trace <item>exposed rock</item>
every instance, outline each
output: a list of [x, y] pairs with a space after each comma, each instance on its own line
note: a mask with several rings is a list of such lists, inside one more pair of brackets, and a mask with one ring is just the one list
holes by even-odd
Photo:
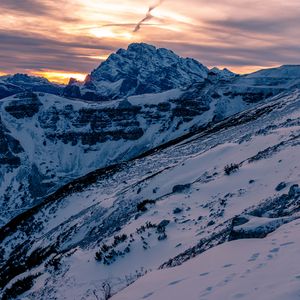
[[42, 105], [38, 98], [37, 94], [26, 92], [28, 93], [21, 94], [18, 96], [19, 100], [11, 101], [5, 108], [5, 110], [17, 119], [27, 118], [31, 118], [32, 117], [37, 113], [38, 113], [40, 106]]
[[300, 189], [298, 184], [295, 184], [291, 186], [289, 190], [288, 195], [291, 198], [296, 198], [300, 197]]
[[185, 192], [189, 190], [191, 186], [191, 184], [185, 184], [183, 185], [175, 185], [172, 190], [173, 193], [180, 193]]
[[240, 225], [234, 226], [233, 227], [230, 233], [229, 240], [243, 239], [256, 238], [263, 238], [270, 233], [274, 231], [283, 224], [287, 223], [294, 219], [293, 217], [273, 218], [267, 218], [263, 217], [259, 218], [258, 217], [248, 216], [249, 217], [243, 216], [244, 220], [248, 219], [247, 222]]
[[285, 182], [282, 182], [278, 184], [275, 189], [277, 191], [281, 191], [282, 190], [287, 186]]
[[182, 212], [182, 209], [177, 207], [177, 209], [176, 207], [173, 211], [174, 214], [178, 214]]
[[164, 233], [166, 228], [170, 222], [169, 220], [164, 220], [160, 222], [157, 226], [157, 232], [160, 233]]

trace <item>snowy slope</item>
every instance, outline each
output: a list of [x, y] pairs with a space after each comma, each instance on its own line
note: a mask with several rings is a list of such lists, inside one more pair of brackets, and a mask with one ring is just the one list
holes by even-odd
[[[168, 270], [155, 272], [159, 268], [166, 268], [179, 265], [199, 254], [193, 265], [201, 264], [211, 252], [205, 254], [205, 250], [233, 239], [264, 237], [279, 227], [298, 218], [300, 200], [298, 155], [300, 144], [300, 93], [296, 90], [265, 101], [249, 110], [242, 112], [195, 135], [184, 141], [150, 155], [117, 166], [103, 173], [96, 174], [91, 185], [91, 177], [86, 177], [69, 185], [37, 207], [19, 216], [0, 231], [2, 255], [0, 281], [4, 295], [12, 293], [19, 280], [36, 276], [20, 299], [101, 299], [110, 285], [112, 293], [117, 293], [145, 273], [152, 272], [131, 288], [114, 297], [147, 297], [154, 299], [167, 294], [169, 299], [173, 292], [172, 288], [179, 288], [180, 282], [167, 286], [171, 282], [185, 279], [187, 266], [183, 264], [174, 274]], [[245, 256], [230, 255], [214, 260], [212, 266], [207, 262], [197, 273], [216, 272], [220, 269], [219, 275], [199, 279], [195, 268], [186, 280], [186, 288], [200, 280], [206, 285], [194, 291], [201, 294], [204, 288], [213, 295], [223, 292], [232, 295], [254, 292], [239, 288], [242, 272], [247, 270], [245, 259], [260, 251], [263, 264], [273, 238], [265, 240], [252, 240], [251, 247], [248, 241], [239, 241], [226, 244], [211, 250], [217, 253], [234, 248], [238, 245], [249, 250], [245, 251]], [[283, 249], [285, 243], [294, 242], [295, 246], [288, 254], [296, 253], [297, 247], [293, 226], [297, 227], [299, 223], [293, 223], [285, 230], [292, 231], [287, 241], [280, 232], [274, 233]], [[291, 265], [295, 258], [284, 254], [274, 265]], [[288, 274], [287, 282], [293, 284], [293, 275], [296, 281], [297, 270], [285, 268], [284, 274]], [[239, 167], [229, 175], [224, 174], [224, 166], [235, 162]], [[171, 281], [161, 281], [161, 286], [156, 286], [154, 278], [164, 275]], [[260, 278], [271, 270], [267, 267], [253, 272]], [[219, 285], [229, 274], [233, 276], [226, 286]], [[249, 263], [249, 267], [255, 269], [255, 263]]]
[[0, 99], [10, 96], [14, 94], [16, 94], [24, 91], [23, 88], [22, 88], [10, 83], [8, 83], [2, 80], [1, 76], [0, 78]]
[[190, 300], [209, 299], [235, 299], [294, 300], [300, 297], [299, 283], [300, 277], [300, 266], [294, 261], [299, 258], [300, 248], [299, 234], [300, 226], [299, 220], [282, 227], [264, 239], [258, 239], [240, 240], [222, 244], [189, 261], [178, 267], [152, 272], [140, 279], [128, 288], [116, 295], [112, 300], [135, 300], [142, 299], [163, 300], [167, 299], [178, 300], [186, 298]]
[[291, 78], [298, 79], [299, 81], [300, 73], [300, 65], [284, 65], [277, 68], [264, 69], [253, 73], [248, 75], [247, 76], [247, 77], [256, 78], [260, 77], [260, 78], [264, 77], [271, 78], [280, 78], [278, 79]]

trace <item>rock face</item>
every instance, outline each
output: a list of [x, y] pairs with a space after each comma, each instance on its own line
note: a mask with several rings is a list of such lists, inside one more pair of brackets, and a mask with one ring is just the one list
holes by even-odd
[[4, 223], [17, 214], [17, 210], [37, 203], [44, 197], [65, 183], [94, 170], [133, 158], [148, 150], [206, 126], [222, 120], [231, 115], [242, 111], [280, 93], [297, 87], [299, 70], [298, 66], [284, 66], [277, 69], [265, 70], [249, 75], [239, 76], [227, 70], [214, 69], [210, 70], [195, 60], [181, 58], [171, 51], [144, 44], [131, 44], [127, 50], [121, 49], [111, 56], [87, 77], [83, 85], [73, 79], [64, 90], [65, 95], [72, 98], [82, 98], [93, 101], [72, 100], [43, 93], [47, 91], [53, 94], [60, 93], [61, 87], [52, 84], [46, 79], [20, 74], [0, 77], [0, 89], [5, 86], [5, 95], [20, 93], [0, 101], [1, 132], [1, 147], [0, 198], [1, 218], [0, 223]]
[[212, 120], [214, 111], [210, 111], [210, 102], [209, 98], [189, 100], [183, 91], [173, 90], [161, 94], [145, 96], [137, 96], [122, 100], [100, 103], [89, 103], [71, 100], [49, 94], [26, 92], [2, 100], [0, 107], [1, 124], [0, 131], [0, 191], [1, 222], [5, 223], [21, 209], [38, 203], [40, 199], [67, 182], [97, 169], [130, 159], [144, 152], [189, 132], [192, 127], [202, 123], [201, 116], [207, 113], [207, 119]]
[[[81, 97], [88, 100], [106, 99], [116, 99], [126, 96], [160, 92], [169, 90], [175, 88], [186, 87], [196, 82], [202, 82], [207, 76], [209, 70], [196, 60], [189, 58], [182, 58], [171, 51], [163, 48], [158, 49], [153, 46], [142, 43], [140, 44], [130, 44], [127, 50], [121, 49], [112, 55], [89, 75], [80, 89]], [[78, 97], [78, 89], [73, 86], [77, 83], [71, 83], [71, 87], [67, 87], [64, 92], [65, 95], [74, 95], [74, 92]]]
[[17, 155], [21, 153], [24, 151], [19, 142], [11, 136], [9, 131], [7, 129], [3, 124], [1, 118], [0, 119], [0, 165], [8, 167], [10, 169], [19, 167], [21, 164], [21, 158]]
[[42, 105], [38, 98], [37, 94], [27, 92], [15, 97], [17, 99], [15, 100], [10, 102], [5, 108], [6, 112], [7, 112], [15, 118], [18, 119], [30, 118], [34, 116], [38, 112], [41, 105]]

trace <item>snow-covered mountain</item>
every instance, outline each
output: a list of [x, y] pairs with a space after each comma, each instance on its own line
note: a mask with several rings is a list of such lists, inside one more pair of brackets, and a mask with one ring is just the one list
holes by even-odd
[[24, 91], [22, 88], [17, 86], [13, 84], [8, 83], [2, 80], [0, 76], [0, 99], [16, 94], [20, 93]]
[[262, 101], [290, 89], [297, 88], [297, 78], [283, 77], [284, 84], [266, 80], [261, 76], [257, 78], [252, 75], [244, 76], [237, 76], [227, 70], [220, 71], [215, 69], [209, 72], [205, 80], [189, 85], [189, 87], [172, 89], [165, 92], [132, 96], [123, 99], [88, 103], [82, 100], [73, 100], [49, 94], [28, 92], [3, 99], [0, 104], [1, 134], [2, 138], [0, 152], [1, 165], [0, 188], [0, 225], [4, 224], [24, 210], [40, 202], [47, 195], [67, 183], [92, 171], [134, 158], [147, 151], [178, 138], [204, 128], [210, 124], [220, 121], [234, 114], [256, 105]]
[[288, 79], [293, 79], [299, 81], [300, 73], [300, 65], [284, 65], [282, 66], [277, 68], [273, 68], [260, 70], [249, 75], [248, 76], [248, 77], [257, 78], [269, 78]]
[[[46, 81], [20, 74], [0, 78], [0, 85], [8, 96], [0, 102], [0, 299], [107, 299], [114, 294], [115, 299], [182, 299], [182, 292], [195, 284], [193, 299], [203, 298], [215, 299], [224, 293], [229, 299], [243, 296], [249, 299], [256, 297], [256, 290], [248, 291], [243, 284], [243, 278], [253, 278], [256, 285], [275, 268], [279, 268], [287, 256], [281, 256], [281, 250], [295, 239], [298, 223], [300, 200], [298, 155], [300, 142], [300, 66], [284, 66], [247, 75], [237, 75], [227, 70], [209, 69], [193, 59], [182, 59], [171, 51], [144, 44], [131, 44], [127, 50], [120, 49], [89, 75], [83, 84], [72, 80], [61, 95]], [[211, 265], [203, 263], [209, 258], [239, 245], [246, 249], [243, 256], [232, 255], [221, 257]], [[293, 286], [298, 279], [288, 262], [278, 281], [287, 278], [285, 285]], [[250, 247], [246, 238], [264, 238], [272, 232], [278, 241], [278, 250], [268, 249], [274, 240], [268, 237], [264, 240], [252, 240], [255, 245]], [[285, 287], [277, 284], [278, 297], [288, 297]], [[290, 256], [299, 250], [297, 242], [288, 252]], [[270, 291], [268, 287], [258, 286], [264, 296]], [[248, 264], [243, 262], [250, 254], [254, 257]], [[167, 269], [178, 265], [174, 274]], [[297, 290], [292, 289], [290, 294], [293, 298]], [[157, 279], [165, 277], [158, 286]], [[195, 266], [189, 275], [190, 264]], [[135, 285], [121, 291], [135, 281]]]
[[120, 49], [115, 53], [110, 55], [107, 60], [100, 64], [86, 79], [83, 85], [73, 80], [70, 85], [65, 88], [64, 95], [91, 100], [101, 100], [121, 98], [127, 96], [161, 92], [176, 88], [187, 87], [193, 83], [198, 82], [203, 82], [208, 75], [209, 70], [196, 60], [189, 58], [181, 58], [170, 50], [163, 48], [155, 48], [154, 46], [143, 43], [136, 43], [129, 45], [128, 50]]
[[0, 78], [0, 99], [16, 94], [27, 91], [36, 92], [43, 92], [57, 95], [61, 94], [63, 90], [63, 86], [52, 83], [45, 78], [41, 77], [30, 76], [26, 74], [22, 74], [16, 73], [18, 74], [2, 76]]
[[[268, 98], [246, 110], [172, 145], [131, 161], [92, 173], [65, 186], [36, 206], [19, 215], [0, 230], [1, 248], [1, 286], [4, 299], [15, 296], [21, 299], [107, 299], [115, 293], [114, 299], [181, 299], [184, 291], [191, 299], [215, 299], [222, 295], [232, 299], [244, 296], [246, 300], [262, 294], [267, 299], [294, 299], [298, 292], [299, 271], [295, 263], [299, 249], [297, 238], [300, 199], [298, 158], [300, 142], [300, 91], [296, 90]], [[143, 275], [131, 288], [120, 291]], [[180, 266], [172, 271], [167, 268]]]
[[4, 224], [21, 211], [39, 202], [44, 197], [66, 183], [97, 169], [136, 157], [145, 152], [203, 127], [213, 121], [223, 119], [254, 104], [245, 102], [241, 99], [227, 98], [217, 100], [210, 95], [215, 92], [214, 85], [207, 84], [206, 88], [195, 87], [188, 91], [175, 89], [155, 95], [151, 94], [131, 97], [125, 99], [96, 103], [89, 103], [78, 100], [71, 100], [61, 97], [48, 94], [32, 93], [21, 94], [4, 99], [0, 102], [1, 125], [1, 133], [2, 137], [0, 150], [1, 164], [0, 196], [1, 218], [1, 223]]

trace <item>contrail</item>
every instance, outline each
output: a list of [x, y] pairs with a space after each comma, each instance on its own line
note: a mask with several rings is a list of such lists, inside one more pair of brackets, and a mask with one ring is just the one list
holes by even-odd
[[148, 10], [145, 17], [142, 20], [137, 23], [133, 31], [134, 32], [138, 32], [140, 29], [142, 24], [147, 21], [153, 18], [153, 15], [151, 13], [153, 10], [162, 4], [164, 0], [158, 0], [155, 4], [151, 5]]

